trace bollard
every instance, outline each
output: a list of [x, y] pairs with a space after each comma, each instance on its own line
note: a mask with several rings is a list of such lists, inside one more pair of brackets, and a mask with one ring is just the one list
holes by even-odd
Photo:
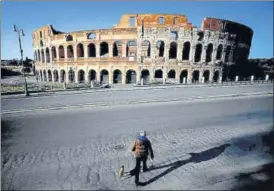
[[95, 81], [91, 80], [90, 88], [93, 89], [94, 87], [94, 82]]
[[183, 80], [183, 84], [186, 84], [186, 77], [184, 77]]
[[266, 75], [265, 77], [265, 81], [268, 81], [269, 79], [269, 75]]
[[144, 80], [145, 79], [141, 78], [141, 86], [145, 85], [144, 84]]
[[238, 78], [240, 77], [236, 76], [235, 78], [235, 82], [238, 82]]

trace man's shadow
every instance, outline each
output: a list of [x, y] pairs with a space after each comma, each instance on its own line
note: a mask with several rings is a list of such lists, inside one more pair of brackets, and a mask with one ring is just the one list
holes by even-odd
[[160, 174], [145, 182], [140, 182], [141, 187], [142, 186], [145, 186], [157, 180], [180, 167], [186, 164], [191, 162], [196, 163], [207, 161], [212, 159], [220, 155], [230, 144], [224, 144], [224, 145], [206, 150], [199, 153], [190, 153], [188, 154], [192, 156], [188, 159], [184, 160], [180, 160], [166, 165], [156, 166], [149, 169], [150, 171], [164, 168], [169, 167], [169, 168]]

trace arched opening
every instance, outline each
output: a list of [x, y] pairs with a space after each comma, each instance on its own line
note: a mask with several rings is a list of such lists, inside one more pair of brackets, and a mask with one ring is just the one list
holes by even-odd
[[149, 83], [150, 74], [148, 70], [146, 69], [145, 69], [141, 71], [141, 78], [143, 79], [144, 83]]
[[61, 70], [60, 75], [61, 81], [62, 83], [65, 82], [65, 70]]
[[113, 75], [113, 82], [114, 84], [121, 83], [122, 83], [122, 72], [121, 71], [117, 69], [118, 70], [114, 70]]
[[71, 45], [70, 44], [67, 48], [67, 58], [73, 58], [74, 56], [73, 57], [74, 53], [73, 46]]
[[40, 50], [38, 50], [38, 60], [40, 63], [41, 59]]
[[88, 57], [96, 57], [96, 48], [94, 44], [92, 43], [88, 45]]
[[146, 57], [150, 57], [151, 51], [151, 45], [149, 41], [147, 40], [146, 40], [142, 42], [142, 56]]
[[56, 70], [54, 70], [53, 74], [54, 78], [54, 82], [58, 82], [59, 80], [58, 71]]
[[48, 70], [48, 81], [51, 82], [52, 80], [52, 74], [50, 70]]
[[107, 70], [103, 69], [100, 74], [100, 81], [104, 84], [108, 84], [109, 82], [109, 72]]
[[132, 41], [128, 41], [126, 48], [126, 56], [129, 57], [129, 56], [131, 57], [135, 57], [137, 54], [137, 44], [136, 40], [130, 40]]
[[219, 71], [215, 71], [214, 73], [213, 80], [214, 82], [218, 82], [219, 76]]
[[109, 52], [109, 50], [108, 43], [104, 42], [103, 41], [100, 45], [100, 56], [103, 57], [107, 57]]
[[45, 58], [44, 51], [42, 48], [41, 55], [43, 64], [45, 62]]
[[208, 82], [209, 81], [209, 77], [210, 73], [209, 70], [205, 70], [207, 71], [204, 71], [203, 75], [204, 79], [204, 82]]
[[44, 75], [44, 81], [47, 81], [47, 75], [46, 70], [43, 71]]
[[87, 36], [88, 39], [95, 39], [96, 38], [96, 34], [92, 33], [89, 33]]
[[66, 37], [66, 41], [73, 41], [73, 39], [72, 35], [67, 35]]
[[68, 79], [69, 83], [70, 83], [74, 82], [75, 74], [75, 73], [71, 68], [68, 72]]
[[231, 48], [229, 45], [226, 49], [225, 58], [225, 62], [228, 62], [229, 60], [229, 59]]
[[133, 70], [128, 70], [126, 74], [126, 83], [129, 84], [135, 84], [136, 82], [136, 72]]
[[177, 43], [175, 42], [171, 42], [170, 44], [169, 55], [169, 59], [176, 59], [177, 57]]
[[180, 75], [180, 83], [183, 83], [184, 81], [184, 77], [185, 79], [185, 83], [187, 83], [188, 70], [187, 72], [187, 70], [183, 70]]
[[159, 57], [163, 57], [164, 55], [165, 44], [164, 41], [157, 41], [156, 48], [157, 46], [158, 51], [158, 55]]
[[176, 70], [170, 70], [168, 73], [168, 78], [172, 78], [175, 79], [176, 72], [174, 71]]
[[82, 45], [81, 43], [77, 45], [77, 57], [84, 57], [84, 50], [83, 43]]
[[88, 74], [89, 83], [90, 82], [96, 80], [96, 71], [92, 69], [91, 69]]
[[192, 75], [192, 82], [195, 83], [199, 82], [199, 71], [197, 70], [195, 70]]
[[211, 43], [209, 44], [208, 45], [206, 51], [206, 62], [211, 62], [212, 60], [213, 45]]
[[115, 41], [113, 45], [113, 57], [118, 57], [119, 55], [119, 58], [122, 54], [122, 42], [120, 41]]
[[40, 40], [40, 46], [43, 47], [44, 45], [43, 46], [43, 42], [44, 41]]
[[60, 45], [58, 49], [59, 53], [59, 58], [64, 58], [65, 57], [64, 52], [64, 48], [61, 44], [61, 47]]
[[49, 48], [46, 48], [46, 62], [49, 63], [50, 63], [50, 59]]
[[85, 72], [83, 70], [79, 70], [78, 73], [78, 82], [80, 83], [84, 83], [85, 81]]
[[224, 45], [220, 44], [217, 49], [216, 59], [219, 60], [221, 60], [222, 56], [223, 46]]
[[51, 48], [52, 58], [55, 59], [56, 59], [57, 56], [56, 49], [54, 46]]
[[190, 42], [185, 42], [183, 46], [183, 52], [182, 59], [185, 60], [189, 60], [190, 48]]
[[161, 69], [159, 69], [155, 71], [155, 73], [154, 77], [157, 78], [163, 78], [163, 73]]
[[202, 49], [202, 45], [201, 44], [197, 44], [196, 46], [195, 53], [195, 62], [200, 62], [201, 60]]

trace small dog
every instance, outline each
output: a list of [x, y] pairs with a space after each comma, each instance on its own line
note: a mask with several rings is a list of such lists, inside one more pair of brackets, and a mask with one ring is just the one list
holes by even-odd
[[121, 178], [124, 174], [124, 166], [121, 166], [120, 170], [119, 171], [119, 175]]

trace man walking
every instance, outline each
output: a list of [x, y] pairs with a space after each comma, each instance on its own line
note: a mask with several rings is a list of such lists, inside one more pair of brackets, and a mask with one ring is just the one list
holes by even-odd
[[153, 150], [151, 144], [151, 143], [146, 136], [146, 131], [141, 131], [140, 133], [140, 137], [139, 135], [133, 146], [132, 151], [135, 152], [136, 161], [136, 165], [134, 169], [130, 171], [131, 176], [132, 175], [135, 175], [135, 182], [136, 186], [140, 185], [139, 178], [139, 177], [141, 162], [143, 162], [143, 172], [144, 172], [148, 171], [147, 164], [146, 164], [148, 156], [149, 153], [151, 158], [153, 161], [154, 157]]

